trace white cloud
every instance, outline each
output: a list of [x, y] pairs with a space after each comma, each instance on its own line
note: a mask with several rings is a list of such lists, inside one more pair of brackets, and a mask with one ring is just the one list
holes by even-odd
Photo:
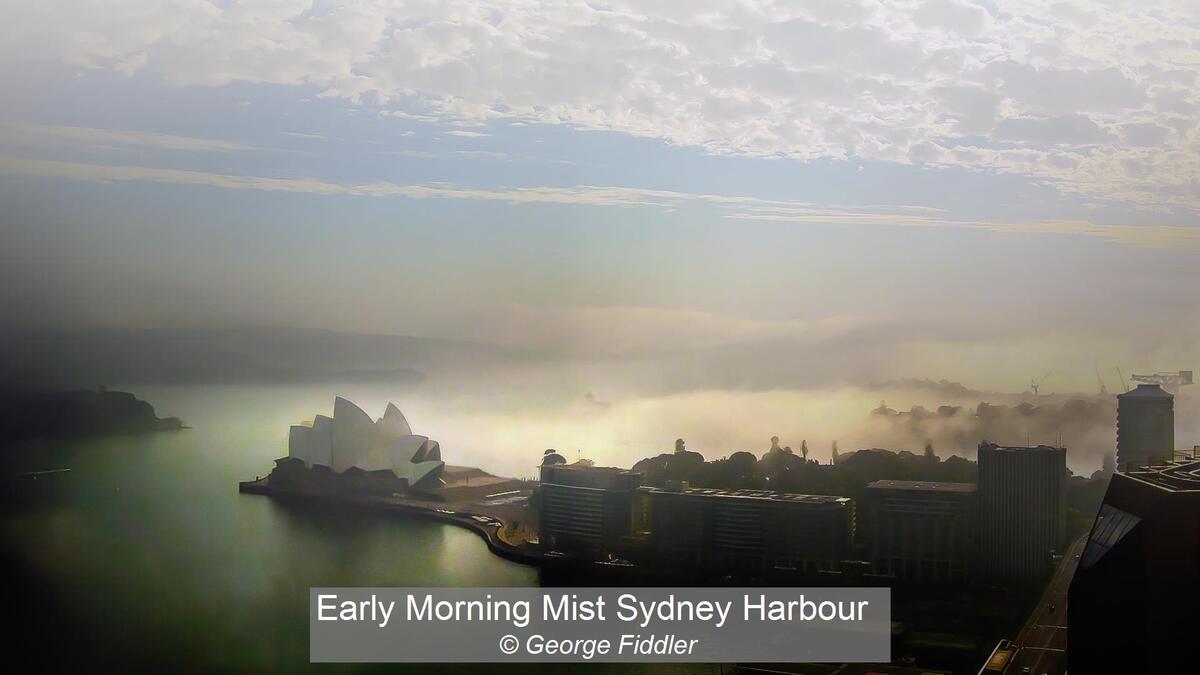
[[993, 134], [996, 139], [1024, 142], [1040, 147], [1065, 146], [1077, 146], [1101, 143], [1112, 140], [1111, 135], [1088, 117], [1083, 115], [1066, 115], [1057, 117], [1012, 117], [1001, 120], [995, 125]]
[[959, 2], [952, 0], [926, 0], [913, 15], [916, 22], [919, 26], [939, 28], [965, 35], [977, 35], [988, 25], [990, 17], [982, 7], [966, 2]]
[[63, 178], [99, 182], [147, 182], [243, 190], [371, 197], [431, 198], [505, 202], [512, 204], [560, 204], [605, 207], [651, 207], [669, 210], [687, 203], [700, 203], [726, 209], [741, 209], [725, 215], [731, 219], [804, 223], [940, 227], [979, 229], [1008, 233], [1035, 233], [1091, 236], [1122, 244], [1154, 248], [1200, 250], [1200, 227], [1106, 225], [1080, 221], [989, 222], [951, 219], [941, 215], [937, 209], [904, 205], [861, 206], [850, 208], [785, 200], [772, 200], [746, 196], [694, 193], [620, 186], [550, 186], [482, 189], [446, 184], [409, 185], [386, 182], [343, 184], [308, 178], [283, 178], [224, 174], [208, 172], [127, 165], [106, 165], [26, 158], [0, 155], [0, 174]]
[[932, 0], [918, 3], [878, 0], [785, 3], [763, 0], [560, 1], [388, 0], [315, 7], [306, 0], [248, 0], [223, 6], [200, 0], [91, 2], [46, 1], [4, 4], [0, 20], [11, 28], [0, 43], [0, 63], [48, 59], [82, 67], [154, 74], [174, 86], [217, 86], [238, 82], [302, 85], [398, 116], [447, 123], [477, 123], [495, 118], [619, 131], [722, 153], [923, 163], [1027, 175], [1074, 192], [1155, 207], [1200, 208], [1200, 133], [1197, 129], [1200, 5], [1193, 0], [1082, 2]]

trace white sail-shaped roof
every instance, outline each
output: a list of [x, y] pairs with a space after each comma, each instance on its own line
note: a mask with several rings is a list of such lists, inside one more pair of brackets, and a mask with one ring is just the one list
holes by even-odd
[[353, 403], [341, 397], [337, 397], [335, 401], [333, 422], [333, 470], [340, 473], [354, 466], [367, 471], [368, 455], [379, 443], [379, 432], [374, 422], [363, 410]]
[[383, 416], [377, 423], [378, 428], [385, 439], [391, 439], [413, 435], [409, 424], [405, 417], [394, 403], [389, 402], [386, 408]]
[[310, 465], [311, 447], [311, 428], [307, 426], [299, 425], [290, 426], [289, 435], [289, 457], [302, 460], [306, 465]]
[[398, 477], [405, 480], [409, 486], [415, 486], [424, 483], [427, 487], [429, 482], [440, 477], [445, 465], [443, 461], [425, 461], [427, 462], [410, 463], [395, 470]]
[[411, 460], [414, 462], [422, 462], [434, 460], [440, 460], [440, 447], [437, 441], [430, 440], [426, 440], [418, 450]]
[[427, 437], [418, 435], [407, 435], [390, 441], [388, 445], [388, 454], [390, 463], [395, 466], [416, 461], [416, 456], [420, 448], [428, 441]]
[[318, 466], [332, 467], [333, 429], [333, 419], [323, 415], [317, 415], [309, 434], [308, 443], [308, 460], [311, 465]]
[[333, 418], [317, 415], [311, 427], [297, 424], [289, 431], [289, 456], [296, 457], [311, 466], [327, 466], [339, 474], [353, 467], [369, 472], [390, 470], [410, 486], [431, 485], [439, 478], [444, 467], [438, 443], [424, 436], [412, 434], [407, 421], [395, 405], [389, 403], [384, 415], [376, 423], [358, 406], [346, 399], [336, 397]]

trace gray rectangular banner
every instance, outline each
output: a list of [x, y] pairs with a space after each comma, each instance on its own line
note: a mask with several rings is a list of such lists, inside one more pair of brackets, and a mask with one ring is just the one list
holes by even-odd
[[503, 662], [890, 662], [890, 589], [884, 588], [315, 588], [310, 589], [310, 659], [314, 662], [445, 662], [468, 663]]

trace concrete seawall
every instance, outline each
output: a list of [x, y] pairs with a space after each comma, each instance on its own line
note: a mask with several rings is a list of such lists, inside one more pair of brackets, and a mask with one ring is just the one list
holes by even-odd
[[[484, 539], [491, 552], [514, 562], [531, 565], [541, 565], [547, 558], [539, 552], [530, 550], [529, 545], [515, 546], [501, 539], [500, 532], [507, 524], [500, 518], [492, 514], [457, 511], [451, 512], [439, 511], [437, 506], [425, 506], [391, 497], [306, 493], [282, 490], [271, 486], [266, 478], [253, 481], [239, 482], [239, 492], [267, 496], [280, 500], [304, 502], [326, 502], [363, 508], [405, 516], [429, 519], [469, 529]], [[476, 517], [491, 519], [491, 523], [480, 522]]]

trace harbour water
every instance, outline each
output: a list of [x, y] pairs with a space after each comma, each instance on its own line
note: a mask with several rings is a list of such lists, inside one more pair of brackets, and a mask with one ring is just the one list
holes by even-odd
[[[6, 448], [6, 472], [71, 469], [24, 482], [18, 499], [6, 499], [0, 534], [8, 582], [29, 605], [29, 635], [59, 647], [37, 658], [147, 669], [171, 664], [169, 671], [225, 670], [290, 672], [308, 667], [307, 588], [314, 586], [412, 586], [537, 585], [536, 570], [492, 556], [474, 533], [447, 525], [360, 512], [288, 504], [237, 492], [237, 482], [267, 472], [281, 452], [284, 429], [308, 400], [331, 400], [325, 393], [221, 387], [137, 391], [165, 414], [180, 415], [192, 428], [183, 432], [72, 441], [42, 441]], [[371, 669], [349, 665], [342, 670]]]

